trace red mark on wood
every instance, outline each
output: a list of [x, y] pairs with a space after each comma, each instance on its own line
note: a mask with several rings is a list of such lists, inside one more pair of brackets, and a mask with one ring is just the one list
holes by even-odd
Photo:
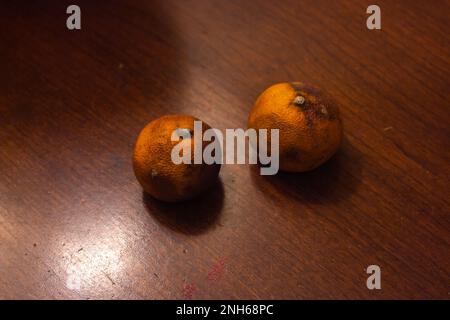
[[207, 277], [209, 281], [210, 280], [214, 281], [216, 280], [223, 274], [225, 270], [225, 266], [226, 258], [224, 257], [220, 259], [212, 266], [212, 267], [208, 273]]
[[193, 295], [197, 289], [195, 285], [196, 284], [190, 283], [185, 283], [183, 286], [182, 290], [183, 296], [186, 299], [191, 299]]

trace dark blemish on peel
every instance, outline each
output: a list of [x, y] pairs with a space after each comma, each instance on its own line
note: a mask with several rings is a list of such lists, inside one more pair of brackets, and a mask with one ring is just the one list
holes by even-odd
[[[309, 128], [312, 128], [314, 123], [314, 111], [313, 111], [310, 109], [305, 112], [304, 111], [305, 116], [306, 124]], [[317, 114], [316, 115], [317, 117]]]
[[300, 96], [302, 89], [303, 91], [304, 86], [301, 83], [297, 82], [293, 82], [289, 84], [291, 85], [291, 86], [298, 96], [299, 94]]
[[308, 127], [312, 127], [314, 119], [325, 120], [335, 120], [338, 116], [338, 110], [334, 103], [326, 94], [322, 92], [318, 89], [314, 87], [302, 84], [297, 82], [298, 83], [290, 83], [291, 87], [292, 87], [296, 94], [296, 95], [292, 102], [292, 105], [300, 107], [305, 114], [305, 116]]

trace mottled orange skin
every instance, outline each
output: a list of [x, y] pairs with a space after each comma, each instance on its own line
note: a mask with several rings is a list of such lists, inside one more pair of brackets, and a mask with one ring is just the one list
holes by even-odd
[[[182, 201], [195, 197], [204, 191], [217, 181], [217, 177], [219, 173], [221, 165], [217, 164], [208, 165], [206, 164], [194, 164], [194, 121], [199, 119], [186, 115], [168, 115], [157, 119], [151, 122], [143, 128], [136, 140], [133, 157], [133, 168], [137, 179], [145, 191], [153, 197], [163, 201], [174, 202]], [[191, 133], [191, 139], [185, 139], [180, 143], [187, 143], [191, 144], [191, 164], [173, 164], [171, 157], [172, 147], [181, 142], [171, 141], [172, 132], [177, 129], [188, 129]], [[203, 122], [203, 132], [211, 127]], [[203, 149], [208, 143], [203, 142]]]
[[303, 172], [311, 170], [326, 162], [339, 148], [343, 134], [343, 129], [338, 107], [332, 99], [316, 88], [304, 84], [300, 82], [275, 84], [264, 91], [258, 98], [249, 115], [247, 127], [255, 129], [280, 129], [280, 170], [291, 172]]

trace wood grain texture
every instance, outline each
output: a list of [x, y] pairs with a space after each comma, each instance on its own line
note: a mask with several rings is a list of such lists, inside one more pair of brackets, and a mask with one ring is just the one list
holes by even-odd
[[[366, 3], [356, 0], [328, 1], [270, 0], [56, 1], [1, 1], [0, 14], [0, 298], [112, 299], [245, 298], [251, 299], [358, 298], [368, 299], [407, 298], [449, 298], [450, 260], [449, 254], [450, 66], [450, 1], [378, 1], [382, 14], [382, 31], [369, 31], [366, 27]], [[262, 177], [255, 167], [244, 165], [223, 165], [218, 186], [203, 197], [188, 203], [173, 205], [160, 203], [144, 195], [133, 174], [131, 162], [133, 143], [140, 129], [150, 120], [165, 114], [189, 113], [220, 129], [245, 127], [248, 113], [256, 97], [273, 82], [304, 80], [325, 90], [341, 104], [346, 138], [339, 153], [325, 165], [310, 173]], [[82, 9], [82, 31], [68, 31], [65, 26], [67, 5], [77, 3]], [[377, 263], [382, 268], [382, 290], [367, 290], [365, 267]]]

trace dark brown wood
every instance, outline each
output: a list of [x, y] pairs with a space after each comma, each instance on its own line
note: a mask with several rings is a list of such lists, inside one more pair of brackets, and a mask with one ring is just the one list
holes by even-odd
[[[382, 31], [369, 31], [366, 27], [366, 3], [356, 0], [330, 1], [197, 0], [169, 1], [3, 1], [0, 8], [0, 298], [114, 299], [217, 298], [279, 299], [328, 298], [449, 298], [449, 258], [450, 62], [450, 1], [377, 1], [382, 11]], [[163, 204], [144, 195], [133, 174], [130, 160], [135, 137], [148, 121], [164, 114], [189, 113], [220, 129], [245, 127], [248, 113], [256, 97], [273, 82], [302, 80], [328, 91], [341, 105], [346, 137], [339, 154], [314, 172], [262, 177], [256, 168], [246, 165], [223, 165], [218, 186], [204, 197], [185, 204]], [[74, 2], [82, 9], [82, 31], [66, 30], [66, 7]], [[366, 289], [366, 266], [378, 264], [382, 271], [382, 290]]]

